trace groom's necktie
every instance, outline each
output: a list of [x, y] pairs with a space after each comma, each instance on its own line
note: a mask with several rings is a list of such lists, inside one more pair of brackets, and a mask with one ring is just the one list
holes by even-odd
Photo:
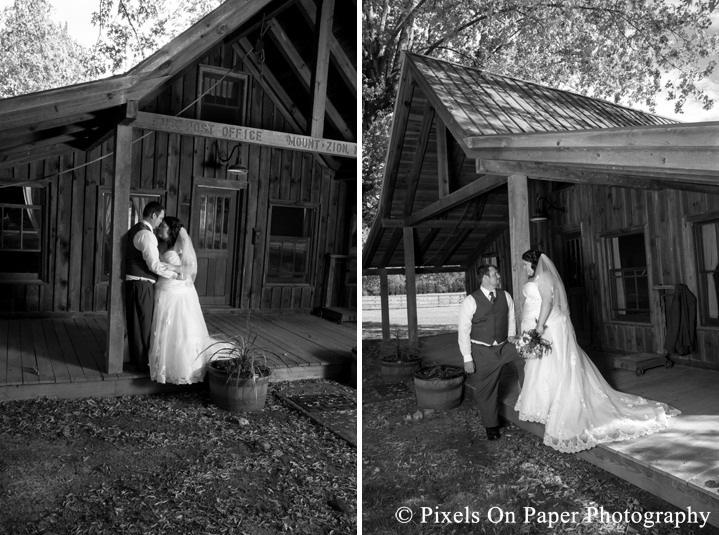
[[491, 303], [494, 303], [496, 298], [494, 292], [490, 292], [489, 294], [489, 298]]

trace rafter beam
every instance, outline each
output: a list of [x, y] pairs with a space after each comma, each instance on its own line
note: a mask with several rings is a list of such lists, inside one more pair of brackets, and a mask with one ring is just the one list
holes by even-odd
[[486, 175], [478, 178], [476, 180], [408, 217], [405, 220], [407, 226], [412, 226], [423, 221], [434, 218], [440, 214], [493, 189], [501, 185], [506, 184], [507, 178], [503, 176]]
[[412, 164], [407, 180], [407, 184], [404, 211], [404, 216], [408, 217], [411, 213], [420, 179], [420, 174], [423, 164], [435, 114], [434, 110], [427, 102], [423, 116], [423, 121], [421, 126]]
[[438, 166], [438, 192], [439, 198], [443, 198], [449, 194], [450, 190], [449, 178], [450, 176], [449, 157], [447, 139], [447, 129], [440, 117], [436, 117], [437, 154]]
[[[412, 226], [416, 228], [447, 229], [453, 229], [457, 228], [464, 229], [477, 229], [485, 227], [494, 223], [501, 222], [494, 219], [489, 220], [483, 219], [480, 221], [461, 221], [441, 219], [423, 221]], [[382, 219], [382, 226], [385, 228], [402, 228], [407, 226], [404, 219]]]
[[608, 173], [600, 171], [575, 169], [567, 167], [537, 163], [532, 163], [496, 160], [478, 160], [476, 166], [477, 173], [510, 176], [516, 174], [523, 174], [535, 178], [551, 181], [556, 181], [604, 185], [616, 187], [621, 187], [658, 190], [663, 189], [663, 184], [658, 180], [651, 178], [630, 176]]
[[[309, 68], [287, 35], [276, 20], [268, 22], [268, 28], [278, 47], [282, 52], [300, 80], [308, 91], [311, 89], [313, 75]], [[326, 107], [326, 113], [345, 140], [354, 140], [355, 138], [353, 133], [339, 113], [335, 105], [327, 98], [325, 94], [322, 100], [323, 112], [323, 116]], [[326, 75], [323, 87], [326, 93]], [[313, 108], [313, 122], [315, 112]], [[315, 93], [319, 88], [315, 88]]]
[[[315, 63], [315, 68], [313, 72], [310, 92], [312, 96], [311, 129], [309, 133], [312, 137], [322, 137], [324, 132], [325, 110], [329, 111], [329, 99], [327, 95], [329, 59], [329, 38], [332, 32], [334, 8], [334, 0], [322, 0], [322, 5], [318, 31], [316, 32], [317, 40]], [[346, 139], [353, 139], [347, 137], [345, 132], [338, 126]]]
[[[330, 37], [330, 52], [340, 74], [350, 90], [354, 98], [357, 98], [357, 71], [355, 66], [340, 44], [332, 34]], [[316, 7], [313, 0], [299, 0], [299, 4], [301, 4], [307, 17], [306, 19], [311, 28], [314, 29], [316, 18]]]

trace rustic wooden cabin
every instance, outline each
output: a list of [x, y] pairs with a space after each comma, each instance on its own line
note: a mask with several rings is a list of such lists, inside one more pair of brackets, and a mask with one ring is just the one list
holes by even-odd
[[[187, 225], [197, 250], [199, 265], [196, 288], [207, 311], [226, 311], [228, 320], [215, 320], [215, 331], [236, 332], [247, 312], [307, 312], [324, 307], [355, 307], [357, 144], [356, 3], [306, 0], [235, 0], [226, 2], [126, 74], [83, 84], [0, 100], [0, 257], [0, 386], [35, 384], [35, 393], [44, 392], [39, 385], [60, 381], [50, 365], [57, 344], [74, 358], [73, 370], [63, 372], [73, 381], [123, 374], [123, 235], [139, 217], [146, 202], [157, 200]], [[273, 336], [269, 325], [262, 326], [263, 335], [288, 362], [326, 370], [325, 364], [337, 364], [336, 352], [349, 353], [356, 335], [349, 327], [324, 346], [310, 347], [332, 324], [315, 317], [319, 323], [297, 341], [287, 324]], [[93, 340], [80, 350], [74, 341]], [[42, 339], [43, 347], [33, 346], [32, 340]]]
[[[527, 248], [540, 248], [552, 258], [560, 270], [569, 294], [572, 320], [583, 346], [622, 355], [614, 363], [637, 356], [663, 359], [668, 312], [676, 285], [685, 284], [697, 300], [695, 351], [669, 352], [669, 360], [683, 366], [648, 370], [641, 378], [628, 371], [607, 369], [606, 376], [615, 387], [669, 402], [684, 411], [672, 430], [635, 441], [597, 447], [579, 455], [683, 508], [719, 512], [719, 496], [709, 484], [719, 471], [719, 450], [713, 445], [719, 426], [719, 397], [716, 393], [719, 365], [719, 309], [715, 276], [719, 259], [719, 123], [679, 124], [671, 120], [584, 96], [409, 53], [404, 57], [377, 217], [363, 249], [363, 275], [379, 275], [383, 292], [383, 335], [389, 338], [386, 275], [406, 274], [409, 335], [413, 341], [419, 340], [414, 286], [416, 273], [465, 272], [468, 292], [477, 288], [476, 267], [483, 262], [497, 265], [507, 290], [513, 294], [518, 313], [522, 305], [521, 289], [526, 279], [519, 257]], [[455, 335], [422, 339], [424, 359], [462, 365]], [[508, 381], [503, 390], [503, 416], [541, 435], [541, 426], [518, 422], [513, 408], [518, 394], [515, 381]]]

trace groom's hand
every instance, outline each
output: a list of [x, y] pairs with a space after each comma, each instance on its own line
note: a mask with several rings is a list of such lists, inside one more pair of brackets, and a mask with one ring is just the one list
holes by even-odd
[[468, 361], [464, 362], [464, 369], [466, 373], [471, 374], [475, 372], [475, 363], [472, 361]]

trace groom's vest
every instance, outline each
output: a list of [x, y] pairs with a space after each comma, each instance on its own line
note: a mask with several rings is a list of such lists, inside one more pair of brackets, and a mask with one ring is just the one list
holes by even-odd
[[126, 252], [125, 258], [126, 262], [126, 275], [148, 278], [154, 281], [158, 281], [158, 276], [148, 268], [141, 251], [134, 246], [134, 239], [137, 233], [142, 230], [149, 230], [143, 222], [139, 222], [129, 230], [127, 237]]
[[509, 307], [504, 290], [495, 290], [496, 299], [492, 304], [480, 288], [471, 294], [475, 301], [476, 305], [476, 310], [473, 316], [470, 336], [472, 340], [480, 341], [487, 344], [492, 345], [495, 341], [500, 343], [506, 340], [508, 336], [508, 323]]

